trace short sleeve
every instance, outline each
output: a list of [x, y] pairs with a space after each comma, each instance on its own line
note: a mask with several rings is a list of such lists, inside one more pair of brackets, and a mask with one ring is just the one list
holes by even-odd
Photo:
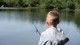
[[47, 39], [47, 35], [43, 32], [44, 33], [41, 33], [40, 39], [38, 45], [51, 45], [53, 43], [51, 41]]
[[40, 39], [38, 45], [43, 45], [44, 39], [45, 38], [43, 33], [41, 33]]

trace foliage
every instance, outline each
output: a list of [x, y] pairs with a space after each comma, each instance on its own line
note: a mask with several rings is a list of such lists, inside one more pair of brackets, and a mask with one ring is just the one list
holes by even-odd
[[72, 9], [80, 8], [80, 0], [4, 0], [0, 1], [0, 6], [3, 5], [5, 5], [5, 7], [35, 7], [46, 8], [50, 8], [48, 9], [52, 8], [63, 9], [67, 8]]

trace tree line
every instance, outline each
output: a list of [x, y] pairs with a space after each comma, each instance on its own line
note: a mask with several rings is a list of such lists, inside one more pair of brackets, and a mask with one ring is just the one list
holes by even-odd
[[54, 8], [63, 9], [67, 8], [72, 9], [80, 8], [80, 0], [1, 0], [0, 3], [0, 8], [3, 4], [4, 7], [34, 7], [45, 8], [50, 9]]

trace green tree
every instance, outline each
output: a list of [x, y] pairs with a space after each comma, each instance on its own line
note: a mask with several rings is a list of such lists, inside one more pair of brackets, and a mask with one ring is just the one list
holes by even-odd
[[23, 7], [25, 4], [23, 0], [18, 0], [18, 5], [21, 7]]

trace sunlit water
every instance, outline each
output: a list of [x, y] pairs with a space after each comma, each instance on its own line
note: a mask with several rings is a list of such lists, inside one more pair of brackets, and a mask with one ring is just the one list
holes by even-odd
[[[19, 10], [21, 11], [18, 10], [0, 11], [0, 45], [37, 45], [39, 40], [39, 36], [40, 37], [38, 33], [37, 33], [35, 28], [34, 25], [35, 25], [40, 32], [42, 32], [47, 29], [45, 22], [45, 18], [48, 11], [43, 9], [32, 9], [28, 10]], [[60, 18], [60, 22], [58, 26], [58, 27], [62, 28], [65, 34], [65, 36], [69, 37], [70, 41], [65, 45], [80, 45], [80, 19], [79, 21], [80, 17], [79, 15], [80, 13], [72, 12], [71, 13], [68, 11], [60, 11], [61, 15]]]

